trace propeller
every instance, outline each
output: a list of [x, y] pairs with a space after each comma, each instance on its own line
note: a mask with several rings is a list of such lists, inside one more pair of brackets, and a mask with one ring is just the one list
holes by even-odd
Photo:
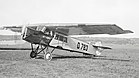
[[26, 25], [23, 25], [21, 35], [21, 39], [24, 39], [26, 36]]

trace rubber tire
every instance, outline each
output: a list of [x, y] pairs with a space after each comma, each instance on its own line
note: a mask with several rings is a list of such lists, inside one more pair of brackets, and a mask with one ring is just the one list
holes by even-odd
[[52, 54], [49, 52], [48, 52], [44, 54], [44, 60], [49, 61], [51, 61], [52, 57]]
[[30, 54], [31, 59], [32, 58], [35, 58], [37, 55], [38, 54], [34, 51], [33, 50]]

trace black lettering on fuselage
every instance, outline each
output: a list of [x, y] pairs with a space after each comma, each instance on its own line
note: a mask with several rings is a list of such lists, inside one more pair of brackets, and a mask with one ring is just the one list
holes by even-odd
[[56, 33], [55, 39], [60, 41], [68, 43], [67, 42], [67, 37], [57, 34]]
[[77, 45], [77, 49], [83, 50], [86, 51], [88, 50], [88, 45], [87, 45], [83, 43], [78, 42]]

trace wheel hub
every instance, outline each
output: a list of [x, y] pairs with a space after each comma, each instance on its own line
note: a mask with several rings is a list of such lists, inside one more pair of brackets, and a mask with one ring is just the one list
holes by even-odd
[[49, 61], [53, 58], [52, 57], [51, 53], [47, 52], [44, 56], [44, 59]]

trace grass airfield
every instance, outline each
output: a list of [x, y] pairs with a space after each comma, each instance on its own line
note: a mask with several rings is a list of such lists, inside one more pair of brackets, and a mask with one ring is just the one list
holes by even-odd
[[[139, 78], [139, 42], [138, 44], [139, 39], [114, 39], [110, 39], [104, 38], [99, 40], [105, 43], [102, 44], [110, 46], [114, 49], [110, 50], [104, 50], [102, 53], [102, 55], [97, 57], [91, 58], [78, 53], [74, 53], [60, 50], [55, 50], [53, 54], [53, 58], [52, 61], [47, 61], [43, 60], [43, 56], [41, 54], [38, 58], [34, 59], [31, 59], [29, 58], [30, 50], [20, 51], [11, 50], [5, 51], [7, 50], [1, 50], [0, 53], [0, 78]], [[24, 47], [28, 44], [24, 45], [21, 45]], [[17, 46], [11, 46], [14, 47], [18, 47], [19, 45]]]

